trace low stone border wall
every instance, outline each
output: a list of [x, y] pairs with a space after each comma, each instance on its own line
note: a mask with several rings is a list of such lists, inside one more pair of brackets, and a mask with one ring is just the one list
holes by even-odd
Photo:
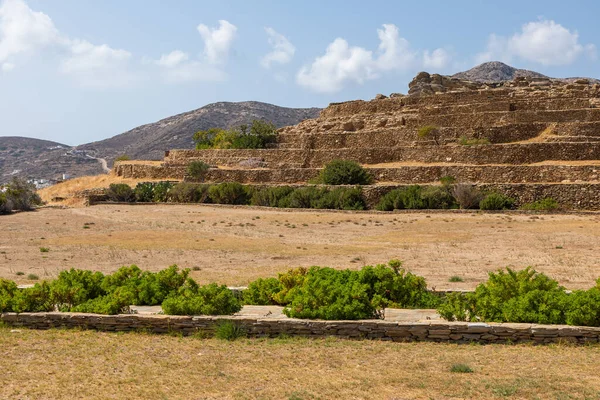
[[475, 342], [484, 344], [493, 343], [509, 343], [530, 342], [542, 344], [566, 342], [579, 344], [598, 343], [600, 339], [600, 328], [553, 325], [521, 324], [495, 324], [452, 322], [429, 322], [401, 323], [378, 320], [346, 321], [332, 321], [285, 319], [280, 320], [227, 316], [220, 317], [196, 316], [171, 316], [123, 315], [109, 316], [90, 314], [66, 313], [5, 313], [1, 315], [0, 321], [12, 327], [24, 327], [32, 329], [68, 328], [92, 329], [102, 331], [142, 331], [156, 333], [180, 333], [184, 335], [196, 334], [210, 336], [221, 321], [232, 321], [243, 327], [251, 337], [275, 337], [281, 335], [313, 337], [333, 336], [343, 338], [388, 340], [397, 342], [420, 341], [467, 343]]

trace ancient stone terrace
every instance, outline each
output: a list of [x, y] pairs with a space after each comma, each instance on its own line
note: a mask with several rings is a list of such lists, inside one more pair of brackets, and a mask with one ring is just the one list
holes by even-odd
[[[586, 184], [592, 187], [589, 196], [598, 196], [600, 185], [600, 85], [583, 80], [572, 82], [537, 78], [533, 79], [520, 78], [503, 84], [481, 84], [421, 73], [411, 82], [409, 95], [380, 96], [370, 101], [354, 101], [332, 104], [321, 112], [321, 117], [280, 129], [277, 143], [274, 148], [259, 150], [170, 150], [160, 165], [129, 162], [116, 163], [116, 175], [132, 178], [185, 179], [187, 165], [194, 160], [201, 160], [213, 166], [207, 177], [208, 182], [234, 181], [259, 184], [304, 183], [317, 175], [320, 168], [333, 159], [355, 160], [371, 170], [379, 185], [434, 184], [443, 176], [453, 176], [459, 181], [496, 185], [527, 184], [542, 188], [551, 185]], [[419, 137], [419, 129], [427, 126], [435, 127], [439, 133], [434, 137]], [[586, 200], [578, 203], [569, 202], [574, 208], [588, 208]]]

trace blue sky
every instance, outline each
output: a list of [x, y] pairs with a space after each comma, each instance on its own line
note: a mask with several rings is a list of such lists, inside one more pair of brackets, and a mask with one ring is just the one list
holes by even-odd
[[497, 60], [557, 77], [576, 76], [600, 77], [597, 49], [600, 27], [596, 20], [600, 7], [596, 1], [578, 1], [575, 6], [565, 6], [564, 1], [428, 1], [304, 1], [101, 0], [0, 0], [0, 136], [29, 136], [75, 145], [110, 137], [137, 126], [218, 101], [257, 100], [290, 107], [326, 106], [329, 102], [373, 98], [377, 93], [406, 92], [408, 83], [419, 70], [448, 74], [464, 70], [484, 61]]

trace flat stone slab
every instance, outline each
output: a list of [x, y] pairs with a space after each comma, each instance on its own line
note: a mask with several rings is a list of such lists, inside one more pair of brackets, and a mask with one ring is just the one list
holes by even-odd
[[[385, 320], [395, 322], [416, 322], [439, 321], [443, 321], [435, 309], [393, 309], [389, 308], [385, 310]], [[283, 312], [283, 307], [279, 306], [261, 306], [245, 305], [240, 312], [236, 313], [235, 316], [256, 318], [265, 319], [289, 319]], [[163, 313], [161, 306], [130, 306], [132, 313], [142, 315], [154, 315]]]

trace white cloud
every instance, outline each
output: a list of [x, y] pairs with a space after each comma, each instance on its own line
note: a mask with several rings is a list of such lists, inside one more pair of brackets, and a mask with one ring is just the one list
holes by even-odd
[[61, 62], [60, 70], [65, 74], [72, 76], [83, 86], [92, 87], [123, 86], [128, 84], [133, 78], [128, 71], [129, 62], [132, 56], [128, 51], [119, 49], [114, 49], [105, 44], [103, 45], [94, 45], [86, 41], [78, 40], [70, 41], [69, 48], [70, 55]]
[[70, 38], [60, 33], [49, 16], [41, 12], [34, 11], [22, 0], [5, 0], [0, 5], [0, 62], [2, 62], [2, 70], [6, 71], [14, 68], [13, 59], [21, 54], [32, 53], [38, 53], [44, 50], [52, 50], [53, 54], [60, 59], [60, 71], [75, 78], [77, 82], [85, 86], [112, 86], [126, 83], [126, 68], [132, 54], [127, 51], [112, 48], [105, 44], [101, 45], [95, 45], [87, 41]]
[[383, 24], [383, 29], [377, 30], [380, 41], [379, 50], [380, 54], [376, 62], [376, 67], [381, 70], [385, 71], [396, 70], [406, 70], [414, 67], [417, 57], [417, 53], [412, 50], [409, 42], [405, 39], [399, 36], [399, 30], [394, 24]]
[[202, 37], [204, 44], [204, 54], [208, 62], [215, 64], [223, 64], [227, 59], [229, 51], [237, 30], [237, 27], [225, 20], [219, 20], [219, 28], [210, 28], [203, 24], [198, 25], [197, 29]]
[[177, 66], [189, 59], [189, 55], [184, 52], [179, 50], [175, 50], [168, 54], [163, 54], [160, 59], [156, 63], [157, 65], [165, 67], [172, 68]]
[[189, 54], [180, 50], [176, 50], [167, 54], [163, 54], [159, 60], [152, 61], [161, 68], [161, 73], [165, 81], [169, 83], [184, 83], [196, 81], [214, 82], [226, 80], [227, 74], [221, 69], [227, 60], [232, 43], [234, 39], [237, 28], [232, 24], [225, 20], [219, 20], [219, 28], [211, 28], [201, 23], [197, 28], [204, 42], [204, 51], [202, 59], [192, 60]]
[[50, 17], [41, 12], [35, 12], [29, 8], [27, 4], [22, 0], [5, 0], [0, 5], [0, 62], [6, 61], [19, 54], [32, 52], [46, 46], [58, 43], [60, 40], [60, 36]]
[[521, 31], [508, 38], [493, 34], [489, 37], [486, 50], [476, 56], [477, 63], [494, 60], [509, 62], [516, 58], [541, 64], [546, 66], [557, 65], [568, 65], [573, 63], [581, 56], [585, 54], [595, 59], [596, 54], [596, 47], [592, 44], [584, 45], [580, 43], [578, 32], [570, 30], [552, 20], [541, 20], [527, 23], [523, 25]]
[[15, 67], [15, 65], [11, 63], [7, 62], [1, 64], [1, 70], [4, 72], [8, 72], [12, 71]]
[[418, 51], [412, 49], [409, 42], [400, 36], [398, 28], [392, 24], [384, 24], [382, 29], [377, 30], [380, 42], [377, 52], [374, 57], [373, 52], [360, 47], [351, 47], [345, 39], [337, 38], [327, 48], [325, 54], [315, 59], [311, 65], [302, 67], [296, 77], [297, 83], [317, 92], [329, 93], [339, 91], [348, 83], [354, 83], [361, 84], [368, 80], [376, 79], [386, 72], [404, 72], [418, 68], [424, 65], [430, 67], [434, 64], [439, 67], [447, 65], [451, 57], [444, 49], [438, 49], [430, 54], [426, 52], [421, 60]]
[[341, 90], [347, 81], [351, 81], [361, 84], [366, 80], [376, 78], [377, 76], [374, 70], [374, 65], [372, 56], [372, 52], [359, 47], [350, 47], [345, 39], [337, 38], [328, 46], [324, 55], [316, 58], [310, 67], [305, 66], [301, 68], [297, 75], [297, 81], [300, 85], [305, 86], [317, 92], [335, 92]]
[[450, 64], [451, 58], [450, 53], [446, 50], [442, 48], [438, 48], [432, 52], [424, 51], [423, 56], [423, 64], [424, 68], [429, 69], [441, 69], [446, 67]]
[[284, 64], [289, 63], [295, 54], [295, 48], [291, 42], [284, 36], [280, 34], [270, 27], [266, 27], [265, 30], [268, 36], [268, 43], [272, 46], [273, 50], [264, 56], [261, 60], [261, 65], [266, 68], [270, 68], [272, 63]]

